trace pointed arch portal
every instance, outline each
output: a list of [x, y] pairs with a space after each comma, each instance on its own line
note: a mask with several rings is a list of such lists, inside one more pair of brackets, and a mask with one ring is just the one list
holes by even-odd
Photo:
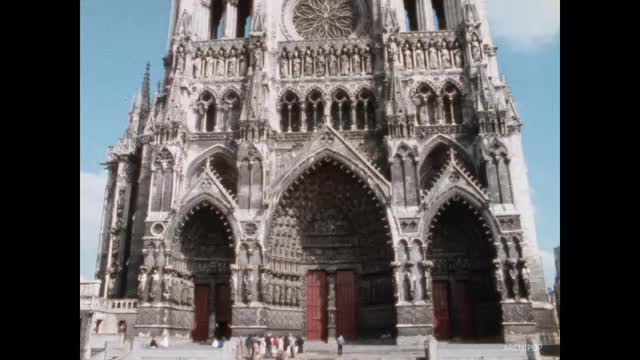
[[[390, 266], [394, 258], [385, 207], [363, 181], [338, 160], [328, 156], [313, 164], [284, 191], [273, 213], [267, 239], [268, 259], [275, 278], [286, 272], [301, 274], [296, 280], [302, 288], [300, 305], [306, 310], [305, 330], [309, 339], [318, 339], [340, 334], [349, 340], [358, 337], [379, 336], [395, 327], [393, 308], [392, 272]], [[280, 304], [282, 295], [274, 293], [272, 303]]]

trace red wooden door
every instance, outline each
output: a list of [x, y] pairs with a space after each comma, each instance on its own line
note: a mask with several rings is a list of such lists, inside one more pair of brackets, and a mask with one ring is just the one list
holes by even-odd
[[450, 325], [448, 297], [448, 293], [449, 289], [447, 281], [437, 281], [433, 280], [433, 299], [434, 331], [435, 337], [439, 340], [444, 340], [449, 339], [451, 335], [450, 330]]
[[209, 285], [196, 285], [194, 297], [195, 297], [194, 306], [195, 306], [194, 313], [194, 327], [192, 336], [195, 341], [205, 340], [208, 338], [209, 312], [208, 304], [209, 298]]
[[230, 339], [231, 335], [230, 327], [229, 326], [231, 322], [231, 312], [230, 289], [227, 284], [219, 284], [216, 286], [215, 301], [215, 313], [216, 323], [222, 327], [219, 331], [224, 336]]
[[326, 294], [326, 274], [323, 272], [309, 272], [306, 279], [307, 291], [307, 336], [308, 340], [321, 340], [325, 337], [326, 323], [326, 302], [325, 298]]
[[342, 335], [347, 340], [353, 340], [357, 337], [356, 324], [356, 304], [355, 275], [353, 271], [338, 271], [336, 275], [336, 336]]
[[455, 285], [455, 296], [458, 312], [458, 318], [459, 322], [458, 327], [460, 330], [460, 336], [467, 339], [475, 337], [475, 330], [473, 307], [473, 302], [467, 282], [461, 281], [457, 281]]

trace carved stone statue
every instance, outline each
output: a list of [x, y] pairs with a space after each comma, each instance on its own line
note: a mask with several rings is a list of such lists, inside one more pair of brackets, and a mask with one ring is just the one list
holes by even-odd
[[153, 301], [160, 301], [161, 299], [161, 294], [162, 290], [161, 285], [161, 280], [159, 272], [155, 269], [154, 268], [151, 278], [151, 286], [150, 299]]
[[141, 302], [145, 302], [148, 301], [148, 280], [147, 273], [145, 269], [141, 268], [140, 273], [138, 277], [138, 298]]
[[352, 70], [353, 74], [358, 75], [362, 73], [362, 60], [363, 50], [361, 49], [357, 49], [353, 51], [352, 62]]
[[494, 269], [494, 278], [496, 290], [500, 298], [500, 299], [504, 300], [506, 298], [506, 294], [504, 284], [503, 271], [502, 266], [500, 260], [495, 260], [493, 261]]
[[181, 36], [189, 36], [191, 32], [191, 28], [192, 18], [190, 14], [185, 10], [182, 14], [178, 30], [178, 35]]
[[230, 294], [231, 304], [235, 303], [236, 299], [236, 293], [237, 289], [236, 285], [237, 281], [237, 271], [233, 270], [232, 269], [231, 275], [229, 279], [230, 285]]
[[370, 47], [367, 45], [364, 51], [363, 59], [365, 66], [365, 70], [366, 74], [373, 74], [373, 59]]
[[149, 269], [153, 268], [155, 265], [155, 253], [153, 248], [145, 248], [142, 250], [144, 257], [144, 266], [145, 266]]
[[472, 59], [476, 62], [480, 62], [482, 59], [482, 54], [481, 43], [477, 35], [474, 34], [470, 45], [471, 47]]
[[293, 56], [292, 65], [292, 77], [296, 78], [300, 77], [301, 73], [301, 60], [298, 53], [297, 48], [294, 52]]
[[436, 48], [436, 44], [434, 42], [430, 42], [428, 49], [428, 53], [429, 65], [430, 69], [439, 69], [438, 52]]
[[230, 51], [227, 61], [227, 76], [230, 77], [235, 77], [236, 75], [237, 58], [236, 57], [236, 50], [232, 48]]
[[346, 49], [346, 47], [342, 49], [342, 50], [340, 58], [341, 58], [341, 62], [340, 67], [341, 65], [341, 75], [349, 75], [350, 71], [350, 63], [349, 59], [350, 55], [350, 49]]
[[414, 299], [412, 295], [413, 295], [413, 286], [411, 276], [408, 272], [405, 272], [403, 276], [403, 300], [407, 301], [411, 301]]
[[280, 69], [280, 76], [285, 79], [288, 75], [288, 60], [289, 62], [288, 55], [285, 49], [282, 53], [281, 55], [279, 63]]
[[266, 303], [270, 303], [269, 285], [269, 281], [268, 276], [266, 272], [262, 272], [261, 274], [260, 287], [260, 293], [262, 298], [261, 300]]
[[185, 61], [186, 53], [184, 48], [181, 44], [181, 46], [179, 46], [175, 57], [176, 57], [175, 64], [176, 64], [175, 69], [176, 73], [181, 74], [184, 72], [185, 66]]
[[404, 68], [408, 70], [412, 70], [413, 68], [413, 61], [411, 51], [412, 50], [408, 47], [410, 46], [406, 44], [404, 46]]
[[251, 270], [245, 270], [245, 272], [243, 280], [243, 290], [244, 298], [245, 302], [249, 303], [253, 301], [253, 288], [252, 290], [254, 278], [253, 280], [253, 274]]
[[317, 50], [316, 55], [316, 72], [317, 76], [324, 76], [326, 71], [326, 57], [325, 50], [321, 48]]
[[286, 279], [285, 282], [285, 304], [289, 306], [291, 306], [293, 303], [293, 291], [292, 284], [290, 280]]
[[247, 62], [246, 49], [242, 48], [239, 55], [239, 61], [238, 59], [239, 65], [239, 76], [245, 76], [247, 72]]
[[338, 75], [338, 61], [337, 57], [335, 53], [335, 50], [332, 46], [329, 51], [329, 74], [330, 76], [334, 76]]
[[527, 299], [531, 296], [530, 292], [531, 290], [530, 273], [525, 261], [522, 262], [521, 275], [522, 281], [524, 286], [525, 296]]
[[286, 305], [286, 285], [284, 281], [285, 280], [279, 279], [278, 284], [279, 282], [279, 299], [278, 301], [280, 305]]
[[425, 69], [424, 52], [421, 42], [416, 43], [415, 55], [416, 69], [420, 69], [421, 70]]
[[457, 68], [462, 68], [463, 66], [463, 60], [462, 51], [460, 45], [457, 40], [455, 41], [452, 47], [452, 53], [454, 62], [454, 66]]
[[398, 280], [398, 274], [394, 271], [392, 278], [393, 297], [396, 302], [400, 300], [400, 294]]
[[225, 75], [225, 54], [223, 49], [219, 49], [218, 55], [216, 63], [216, 76], [220, 77], [224, 77]]
[[328, 282], [328, 290], [327, 303], [329, 307], [335, 307], [335, 278], [332, 274], [327, 278]]
[[201, 73], [202, 55], [200, 51], [200, 49], [198, 49], [195, 54], [192, 63], [192, 76], [194, 79], [198, 79], [200, 77]]
[[389, 63], [393, 65], [395, 63], [399, 64], [399, 49], [397, 44], [395, 40], [395, 38], [390, 38], [389, 41], [387, 50], [388, 54], [388, 59]]
[[159, 267], [160, 268], [164, 266], [165, 266], [165, 249], [164, 244], [160, 244], [155, 250], [155, 266]]
[[172, 286], [170, 290], [170, 301], [176, 304], [179, 304], [183, 286], [183, 283], [182, 278], [175, 276], [172, 282]]
[[280, 303], [280, 285], [279, 280], [278, 278], [274, 278], [273, 281], [273, 296], [272, 303], [276, 305], [279, 305]]
[[443, 67], [443, 68], [447, 69], [452, 67], [451, 55], [446, 41], [443, 41], [440, 48], [441, 56], [441, 63]]
[[191, 306], [193, 305], [194, 295], [194, 288], [195, 288], [194, 284], [194, 280], [193, 276], [191, 276], [188, 281], [186, 287], [187, 287], [186, 298], [186, 302], [185, 300], [186, 305]]
[[163, 286], [162, 297], [162, 301], [170, 301], [171, 291], [172, 280], [172, 276], [170, 272], [166, 271], [163, 275]]
[[310, 49], [308, 47], [305, 54], [305, 60], [304, 64], [305, 72], [305, 76], [313, 76], [313, 57]]
[[254, 71], [258, 71], [262, 70], [264, 62], [264, 52], [261, 44], [258, 44], [254, 50]]
[[520, 296], [519, 286], [518, 279], [518, 270], [513, 261], [509, 261], [509, 276], [512, 294], [515, 299], [518, 300]]

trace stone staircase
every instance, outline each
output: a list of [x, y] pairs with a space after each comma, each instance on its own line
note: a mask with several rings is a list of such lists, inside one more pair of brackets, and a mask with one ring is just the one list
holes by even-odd
[[135, 344], [132, 350], [127, 354], [117, 360], [238, 360], [242, 359], [236, 348], [238, 342], [233, 340], [226, 343], [222, 349], [214, 348], [209, 344], [188, 343], [171, 345], [169, 348], [163, 348], [151, 349], [145, 344]]
[[[337, 345], [330, 343], [311, 342], [304, 344], [304, 354], [296, 354], [296, 359], [323, 360], [331, 360], [335, 359], [346, 360], [425, 360], [425, 351], [423, 345], [380, 345], [358, 344], [346, 344], [343, 350], [343, 356], [337, 357]], [[505, 350], [505, 344], [470, 344], [448, 343], [437, 343], [437, 359], [429, 360], [529, 360], [527, 352], [521, 351]]]

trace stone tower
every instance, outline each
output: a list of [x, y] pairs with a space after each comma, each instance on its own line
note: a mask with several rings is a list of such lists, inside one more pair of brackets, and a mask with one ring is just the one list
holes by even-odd
[[109, 151], [107, 184], [97, 272], [105, 298], [138, 298], [135, 333], [159, 335], [165, 328], [173, 336], [203, 340], [218, 335], [243, 335], [261, 332], [302, 334], [310, 339], [379, 337], [390, 332], [402, 343], [432, 333], [438, 338], [497, 339], [512, 342], [553, 328], [553, 308], [547, 301], [521, 138], [521, 122], [507, 84], [499, 75], [496, 55], [487, 20], [486, 0], [173, 0], [164, 80], [154, 99], [150, 99], [149, 69], [133, 107], [126, 135]]

